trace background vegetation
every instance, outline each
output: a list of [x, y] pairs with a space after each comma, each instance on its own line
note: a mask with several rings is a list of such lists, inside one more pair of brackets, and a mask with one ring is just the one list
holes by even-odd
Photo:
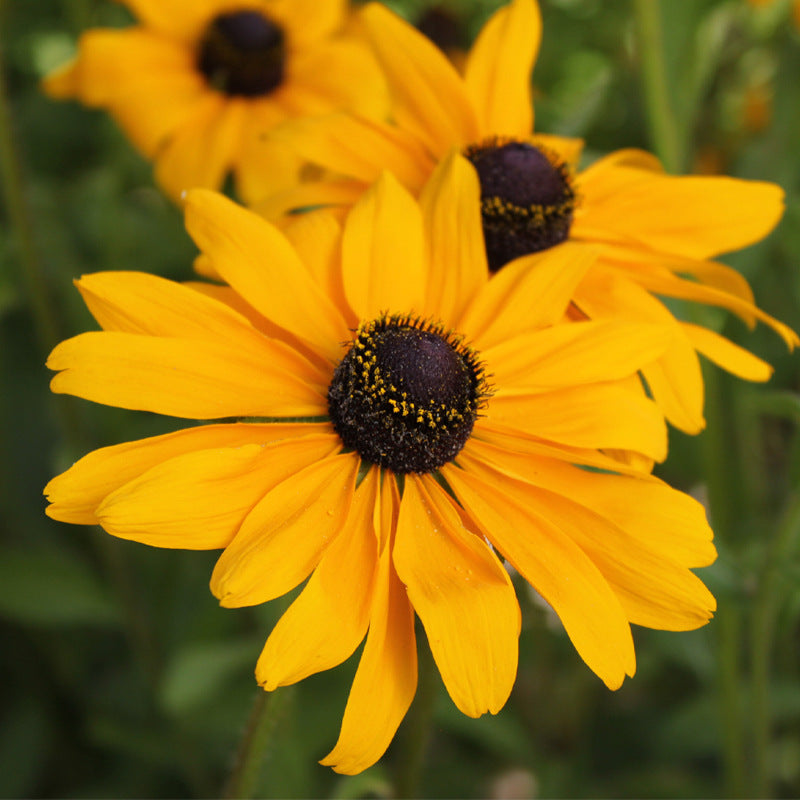
[[[78, 32], [89, 25], [126, 23], [125, 10], [108, 0], [0, 0], [2, 198], [0, 230], [0, 796], [206, 797], [221, 793], [258, 690], [251, 673], [262, 644], [288, 599], [247, 610], [221, 610], [206, 586], [216, 553], [164, 551], [113, 539], [100, 531], [55, 523], [44, 516], [41, 489], [50, 477], [92, 448], [171, 430], [177, 422], [50, 395], [44, 358], [57, 340], [94, 327], [71, 283], [79, 274], [104, 269], [140, 269], [177, 279], [189, 279], [193, 250], [178, 213], [153, 187], [150, 170], [104, 114], [48, 100], [37, 90], [40, 76], [70, 55]], [[708, 370], [708, 431], [693, 440], [672, 432], [670, 458], [659, 472], [675, 486], [709, 499], [721, 558], [702, 574], [719, 599], [720, 612], [706, 629], [682, 634], [635, 630], [639, 673], [612, 694], [581, 662], [557, 624], [524, 592], [520, 671], [511, 700], [498, 716], [472, 720], [458, 714], [440, 684], [433, 687], [435, 710], [417, 786], [422, 797], [692, 797], [800, 795], [800, 473], [798, 361], [767, 328], [749, 332], [735, 319], [703, 310], [677, 309], [697, 316], [776, 365], [776, 376], [768, 386], [751, 386]], [[536, 76], [538, 129], [586, 138], [589, 158], [628, 145], [655, 149], [678, 171], [717, 172], [776, 181], [788, 192], [785, 220], [767, 241], [727, 260], [749, 277], [761, 307], [800, 329], [800, 37], [782, 0], [755, 9], [745, 0], [684, 0], [663, 4], [665, 16], [654, 18], [666, 52], [667, 124], [650, 104], [657, 82], [645, 90], [643, 66], [658, 51], [640, 46], [641, 26], [655, 1], [542, 0], [545, 34]], [[347, 779], [315, 764], [335, 742], [355, 661], [278, 693], [277, 735], [254, 785], [257, 796], [388, 797], [398, 777], [414, 772], [415, 708], [382, 763], [360, 776]], [[497, 3], [481, 0], [452, 0], [469, 37]], [[419, 0], [390, 4], [413, 18], [424, 6]]]

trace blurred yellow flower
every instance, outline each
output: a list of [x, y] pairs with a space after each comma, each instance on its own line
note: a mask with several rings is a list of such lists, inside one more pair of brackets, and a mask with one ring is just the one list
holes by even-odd
[[530, 75], [539, 47], [541, 24], [536, 0], [514, 0], [489, 19], [469, 53], [463, 79], [426, 38], [383, 6], [372, 2], [362, 12], [362, 20], [385, 71], [393, 97], [392, 126], [349, 115], [290, 123], [275, 131], [275, 137], [327, 171], [325, 179], [297, 186], [256, 207], [268, 218], [278, 218], [288, 210], [317, 205], [348, 207], [385, 168], [416, 194], [420, 192], [433, 169], [455, 148], [470, 160], [480, 177], [480, 195], [490, 270], [499, 271], [519, 256], [556, 247], [565, 240], [591, 242], [601, 250], [598, 262], [574, 291], [571, 314], [592, 319], [629, 318], [673, 323], [677, 332], [669, 351], [643, 373], [650, 389], [670, 423], [692, 434], [703, 428], [703, 385], [697, 351], [743, 379], [765, 381], [772, 374], [769, 365], [709, 329], [691, 323], [677, 323], [658, 295], [724, 307], [736, 313], [751, 327], [757, 319], [771, 325], [792, 348], [800, 341], [792, 330], [756, 308], [748, 283], [737, 271], [709, 259], [760, 240], [774, 228], [783, 212], [783, 190], [774, 184], [720, 177], [666, 175], [655, 157], [633, 148], [614, 152], [581, 171], [577, 167], [582, 141], [534, 133]]
[[263, 142], [264, 133], [285, 119], [347, 107], [369, 114], [385, 112], [386, 88], [368, 47], [346, 31], [349, 11], [345, 0], [124, 0], [141, 24], [125, 29], [92, 29], [81, 36], [77, 58], [45, 79], [44, 90], [54, 98], [75, 98], [90, 106], [107, 109], [145, 157], [154, 161], [157, 182], [176, 200], [185, 189], [197, 186], [220, 188], [228, 173], [233, 171], [239, 195], [251, 202], [297, 181], [300, 162], [283, 145]]
[[341, 229], [335, 218], [323, 211], [298, 218], [285, 235], [260, 217], [213, 192], [198, 189], [187, 194], [186, 228], [226, 285], [178, 284], [139, 272], [85, 275], [77, 285], [103, 331], [82, 334], [55, 347], [47, 364], [57, 372], [51, 389], [111, 405], [200, 420], [246, 418], [243, 422], [215, 423], [96, 450], [47, 485], [50, 517], [67, 522], [102, 525], [112, 535], [161, 547], [224, 550], [211, 577], [211, 590], [227, 608], [261, 604], [309, 581], [271, 633], [256, 666], [257, 681], [268, 691], [340, 664], [366, 639], [335, 748], [322, 762], [343, 773], [358, 773], [382, 756], [413, 698], [417, 677], [414, 613], [419, 616], [448, 692], [460, 711], [474, 717], [499, 710], [510, 694], [517, 668], [520, 610], [503, 557], [552, 605], [581, 657], [611, 689], [636, 670], [630, 623], [675, 631], [697, 628], [710, 618], [716, 601], [691, 570], [716, 558], [702, 505], [653, 477], [612, 460], [600, 449], [627, 450], [660, 460], [666, 452], [666, 424], [654, 403], [629, 386], [669, 345], [672, 327], [632, 321], [562, 322], [575, 288], [594, 261], [593, 249], [571, 243], [512, 266], [489, 281], [477, 204], [477, 176], [463, 159], [453, 157], [437, 171], [419, 203], [387, 173], [356, 203]]

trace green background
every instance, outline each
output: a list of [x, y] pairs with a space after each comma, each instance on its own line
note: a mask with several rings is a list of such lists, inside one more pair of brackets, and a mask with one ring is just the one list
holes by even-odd
[[[84, 272], [136, 268], [180, 280], [190, 278], [193, 249], [178, 212], [153, 186], [150, 169], [103, 113], [45, 99], [37, 87], [42, 74], [69, 57], [80, 29], [101, 24], [126, 24], [125, 10], [105, 0], [0, 0], [0, 41], [6, 86], [0, 137], [4, 153], [0, 227], [0, 795], [35, 797], [208, 797], [222, 792], [255, 697], [254, 664], [264, 640], [290, 597], [253, 609], [221, 610], [207, 588], [216, 553], [165, 551], [113, 539], [99, 530], [59, 524], [45, 517], [41, 490], [48, 479], [94, 448], [173, 429], [176, 421], [49, 395], [45, 354], [60, 339], [94, 327], [71, 281]], [[636, 628], [638, 675], [611, 694], [579, 659], [560, 628], [520, 585], [523, 620], [520, 670], [512, 697], [499, 715], [472, 721], [457, 712], [438, 681], [418, 790], [423, 797], [692, 797], [800, 795], [800, 550], [798, 361], [766, 327], [750, 332], [730, 315], [675, 306], [675, 311], [722, 331], [776, 366], [770, 385], [749, 385], [708, 370], [708, 431], [694, 439], [672, 432], [670, 457], [658, 472], [677, 487], [711, 499], [720, 559], [701, 573], [721, 604], [716, 620], [696, 633], [664, 633]], [[785, 1], [756, 12], [743, 0], [679, 0], [666, 3], [661, 23], [679, 167], [775, 181], [788, 192], [785, 219], [766, 241], [726, 260], [747, 275], [762, 308], [800, 329], [800, 39]], [[634, 4], [596, 0], [543, 0], [544, 40], [535, 75], [538, 130], [586, 138], [589, 160], [620, 146], [652, 147]], [[416, 703], [383, 761], [360, 776], [346, 779], [316, 764], [335, 743], [356, 659], [277, 694], [276, 733], [257, 780], [257, 796], [384, 797], [408, 770], [422, 708]], [[469, 37], [498, 3], [453, 1]], [[390, 5], [412, 17], [425, 5], [411, 0]]]

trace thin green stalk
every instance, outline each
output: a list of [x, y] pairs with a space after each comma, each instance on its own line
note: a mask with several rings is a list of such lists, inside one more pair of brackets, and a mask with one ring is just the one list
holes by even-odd
[[[725, 795], [731, 797], [745, 797], [747, 747], [742, 699], [744, 694], [741, 657], [744, 634], [742, 612], [735, 601], [721, 603], [715, 618], [717, 641], [717, 662], [719, 685], [719, 717], [722, 740], [725, 787]], [[739, 513], [736, 508], [736, 499], [742, 496], [739, 475], [735, 468], [737, 462], [735, 444], [736, 438], [720, 384], [722, 377], [717, 369], [712, 365], [704, 369], [706, 400], [707, 429], [699, 438], [703, 471], [707, 488], [711, 520], [716, 537], [730, 546], [734, 545], [735, 530]]]
[[682, 138], [676, 115], [673, 110], [667, 75], [662, 28], [662, 14], [660, 0], [633, 0], [646, 110], [654, 150], [668, 172], [679, 173], [683, 169], [685, 155], [682, 151]]
[[430, 737], [438, 685], [437, 668], [424, 636], [420, 636], [418, 650], [419, 677], [416, 695], [403, 727], [403, 731], [400, 741], [400, 756], [396, 782], [396, 797], [401, 798], [421, 798], [420, 784], [425, 755]]
[[800, 536], [800, 495], [795, 494], [790, 500], [774, 536], [768, 544], [759, 587], [754, 603], [751, 631], [752, 675], [752, 712], [751, 719], [754, 763], [751, 792], [754, 797], [771, 797], [771, 785], [769, 765], [769, 748], [771, 736], [770, 674], [775, 625], [782, 599], [780, 580], [781, 564], [785, 563]]
[[293, 695], [293, 687], [285, 687], [269, 693], [259, 688], [237, 755], [233, 770], [223, 793], [223, 797], [229, 800], [254, 797], [257, 792], [262, 771], [275, 739], [275, 733], [291, 702]]

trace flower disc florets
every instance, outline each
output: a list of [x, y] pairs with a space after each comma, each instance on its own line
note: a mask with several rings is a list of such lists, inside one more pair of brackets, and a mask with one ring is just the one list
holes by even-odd
[[282, 29], [262, 13], [251, 10], [241, 10], [217, 16], [209, 25], [201, 41], [198, 53], [198, 67], [212, 86], [227, 94], [251, 97], [267, 94], [279, 86], [283, 80], [286, 55], [285, 35]]
[[392, 315], [361, 323], [348, 352], [336, 368], [328, 392], [329, 411], [332, 423], [346, 447], [353, 449], [364, 459], [401, 474], [430, 472], [449, 462], [460, 452], [470, 435], [479, 411], [489, 393], [483, 367], [476, 352], [464, 344], [461, 338], [447, 331], [439, 324], [408, 316]]
[[515, 258], [549, 248], [567, 239], [572, 221], [576, 200], [569, 169], [554, 153], [528, 143], [495, 139], [467, 147], [464, 154], [477, 169], [481, 187], [481, 207], [485, 242], [490, 271], [496, 271]]

